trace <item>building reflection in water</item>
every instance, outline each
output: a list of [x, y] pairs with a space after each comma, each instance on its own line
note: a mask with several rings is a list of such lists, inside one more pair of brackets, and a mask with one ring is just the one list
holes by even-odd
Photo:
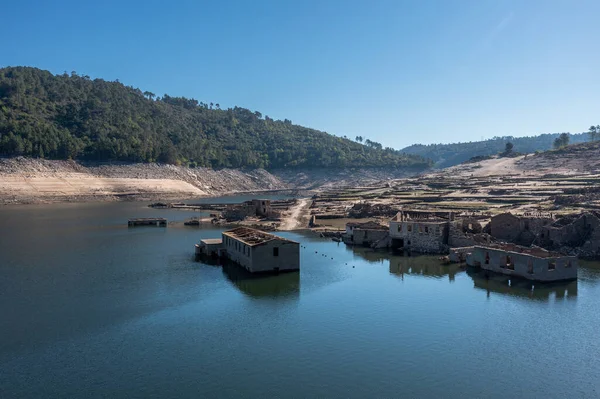
[[390, 258], [389, 270], [391, 274], [397, 275], [403, 279], [405, 274], [412, 275], [417, 275], [434, 278], [443, 278], [447, 276], [450, 281], [454, 281], [456, 274], [464, 270], [464, 267], [459, 264], [450, 264], [448, 265], [442, 264], [438, 257], [428, 256], [395, 256]]
[[473, 280], [475, 289], [486, 290], [488, 298], [491, 293], [496, 293], [540, 301], [548, 301], [552, 298], [561, 299], [575, 299], [577, 296], [578, 285], [577, 280], [565, 282], [543, 283], [538, 283], [519, 278], [511, 278], [508, 276], [491, 273], [487, 273], [484, 271], [468, 268], [467, 273]]
[[248, 296], [255, 298], [298, 298], [300, 290], [300, 275], [299, 271], [283, 273], [276, 275], [258, 275], [250, 273], [243, 268], [231, 262], [224, 262], [222, 265], [223, 272], [230, 282], [243, 293]]
[[389, 262], [389, 273], [404, 279], [405, 274], [439, 279], [447, 277], [449, 282], [453, 282], [457, 274], [464, 272], [473, 280], [475, 289], [485, 290], [488, 296], [495, 293], [540, 301], [548, 301], [552, 298], [576, 299], [578, 287], [577, 281], [549, 283], [536, 283], [524, 279], [505, 276], [469, 268], [464, 264], [443, 264], [437, 256], [397, 256], [384, 251], [375, 251], [362, 248], [354, 248], [354, 254], [373, 263]]

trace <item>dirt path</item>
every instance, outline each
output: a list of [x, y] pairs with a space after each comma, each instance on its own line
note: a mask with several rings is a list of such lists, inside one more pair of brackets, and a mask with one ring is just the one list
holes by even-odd
[[303, 225], [303, 219], [306, 219], [306, 212], [308, 208], [310, 203], [310, 199], [306, 198], [307, 199], [300, 199], [297, 203], [291, 210], [289, 214], [284, 218], [278, 230], [292, 230], [305, 227], [307, 227]]

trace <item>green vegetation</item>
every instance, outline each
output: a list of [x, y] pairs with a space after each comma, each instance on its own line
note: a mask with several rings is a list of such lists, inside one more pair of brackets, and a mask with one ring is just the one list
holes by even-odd
[[74, 72], [56, 76], [47, 71], [26, 67], [0, 68], [0, 155], [9, 156], [21, 155], [57, 159], [75, 159], [105, 161], [156, 162], [211, 167], [281, 168], [286, 167], [428, 167], [431, 163], [423, 157], [404, 154], [390, 148], [382, 149], [380, 144], [369, 141], [365, 145], [319, 131], [292, 124], [290, 120], [274, 120], [257, 112], [238, 107], [224, 110], [217, 104], [208, 104], [192, 99], [168, 96], [158, 97], [153, 93], [126, 86], [118, 82], [110, 82], [78, 75]]
[[553, 141], [553, 146], [555, 149], [559, 149], [565, 147], [569, 144], [570, 138], [568, 134], [564, 133], [563, 133]]
[[[459, 164], [472, 158], [472, 157], [497, 155], [499, 153], [504, 153], [507, 149], [507, 142], [513, 145], [509, 150], [513, 155], [519, 153], [524, 154], [553, 149], [554, 140], [560, 136], [559, 132], [552, 134], [543, 134], [538, 136], [526, 137], [496, 137], [484, 141], [444, 144], [418, 145], [413, 145], [405, 148], [401, 151], [411, 154], [419, 155], [433, 160], [436, 168], [443, 168]], [[585, 142], [587, 138], [585, 133], [578, 134], [569, 134], [571, 144]]]
[[600, 134], [600, 125], [595, 125], [597, 126], [591, 125], [588, 132], [591, 141], [596, 141], [596, 140]]

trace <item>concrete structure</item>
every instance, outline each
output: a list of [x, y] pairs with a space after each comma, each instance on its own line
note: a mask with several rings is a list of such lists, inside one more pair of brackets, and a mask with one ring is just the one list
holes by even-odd
[[566, 217], [560, 219], [551, 225], [544, 226], [536, 239], [535, 243], [546, 248], [553, 249], [567, 248], [576, 249], [576, 253], [585, 258], [596, 258], [600, 257], [600, 213], [590, 212], [581, 215]]
[[201, 255], [212, 257], [218, 257], [223, 247], [223, 243], [222, 239], [218, 238], [219, 239], [201, 239], [200, 244], [196, 244], [195, 249], [196, 247], [196, 256], [203, 256]]
[[489, 226], [489, 232], [492, 237], [505, 241], [526, 245], [531, 245], [544, 226], [549, 225], [554, 221], [551, 215], [544, 214], [526, 213], [522, 215], [517, 215], [507, 212], [492, 217]]
[[342, 238], [344, 242], [349, 245], [361, 245], [370, 247], [389, 237], [389, 229], [388, 227], [375, 222], [355, 223], [346, 223], [346, 231]]
[[389, 230], [391, 241], [391, 245], [393, 249], [401, 249], [424, 253], [445, 253], [448, 248], [448, 241], [449, 223], [455, 215], [446, 213], [447, 219], [433, 213], [410, 211], [409, 212], [401, 211], [390, 221]]
[[505, 244], [492, 247], [474, 246], [466, 256], [467, 266], [478, 267], [484, 270], [511, 276], [516, 276], [530, 280], [545, 282], [568, 280], [576, 279], [578, 267], [577, 257], [571, 256], [564, 256], [560, 254], [547, 251], [541, 248], [527, 248], [512, 244]]
[[451, 248], [449, 252], [448, 259], [451, 263], [462, 263], [466, 262], [467, 256], [469, 254], [473, 252], [473, 250], [474, 246], [466, 246], [468, 247], [463, 247]]
[[128, 226], [130, 227], [141, 226], [148, 226], [167, 227], [167, 219], [163, 218], [136, 218], [132, 219], [128, 219]]
[[300, 269], [300, 243], [255, 229], [244, 227], [239, 227], [222, 233], [222, 245], [227, 258], [243, 267], [251, 273], [292, 271]]

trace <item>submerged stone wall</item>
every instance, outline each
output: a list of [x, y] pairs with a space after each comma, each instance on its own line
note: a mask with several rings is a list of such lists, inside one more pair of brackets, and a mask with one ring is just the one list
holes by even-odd
[[577, 271], [578, 267], [577, 258], [573, 256], [538, 257], [523, 253], [516, 252], [493, 248], [479, 247], [477, 245], [467, 257], [467, 263], [472, 266], [478, 266], [485, 270], [503, 274], [517, 276], [531, 280], [542, 281], [557, 281], [577, 278]]

